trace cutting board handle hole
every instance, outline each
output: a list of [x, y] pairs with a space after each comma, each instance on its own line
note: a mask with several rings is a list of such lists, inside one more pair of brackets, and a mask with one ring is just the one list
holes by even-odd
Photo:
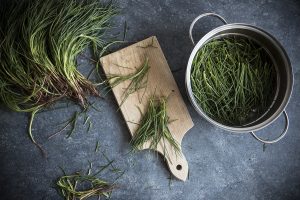
[[177, 170], [181, 170], [182, 168], [182, 164], [181, 166], [180, 164], [176, 166], [176, 168]]

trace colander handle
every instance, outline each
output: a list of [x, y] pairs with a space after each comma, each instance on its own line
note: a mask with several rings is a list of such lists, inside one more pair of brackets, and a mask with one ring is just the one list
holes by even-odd
[[200, 15], [194, 19], [190, 26], [189, 32], [189, 36], [194, 46], [195, 44], [192, 34], [192, 31], [195, 24], [199, 19], [209, 16], [217, 17], [219, 19], [225, 24], [227, 24], [226, 20], [224, 18], [217, 14], [213, 13], [205, 13]]
[[288, 130], [289, 124], [289, 119], [287, 114], [285, 110], [283, 112], [285, 118], [286, 124], [285, 122], [285, 127], [283, 131], [279, 137], [273, 140], [266, 140], [262, 139], [256, 135], [253, 131], [251, 133], [253, 137], [259, 141], [264, 143], [269, 144], [275, 143], [282, 139], [286, 134]]

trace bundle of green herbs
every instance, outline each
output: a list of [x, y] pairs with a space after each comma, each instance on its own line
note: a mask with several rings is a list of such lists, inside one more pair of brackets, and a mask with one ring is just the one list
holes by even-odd
[[14, 1], [9, 2], [7, 6], [2, 7], [0, 15], [1, 16], [0, 23], [1, 28], [0, 35], [0, 99], [6, 106], [15, 111], [20, 112], [31, 112], [32, 116], [30, 121], [29, 132], [31, 138], [35, 144], [31, 134], [31, 127], [33, 118], [36, 112], [59, 99], [68, 98], [84, 106], [86, 105], [86, 95], [99, 95], [95, 85], [81, 74], [78, 70], [76, 60], [78, 55], [88, 47], [92, 46], [95, 54], [104, 51], [111, 41], [103, 35], [110, 27], [110, 20], [117, 12], [116, 8], [110, 3], [101, 3], [97, 1], [85, 0], [81, 1], [71, 0], [34, 0]]
[[191, 81], [191, 85], [194, 97], [201, 108], [208, 116], [217, 121], [226, 125], [239, 126], [246, 124], [256, 119], [267, 111], [271, 104], [276, 90], [276, 70], [270, 57], [264, 49], [252, 40], [242, 37], [235, 36], [218, 39], [215, 39], [207, 43], [199, 50], [195, 56], [192, 64]]
[[167, 97], [158, 97], [152, 96], [149, 100], [148, 106], [146, 111], [142, 118], [138, 128], [130, 142], [132, 146], [134, 151], [141, 149], [146, 142], [150, 142], [150, 148], [156, 149], [160, 142], [161, 142], [163, 150], [164, 155], [168, 157], [168, 153], [164, 142], [168, 142], [173, 148], [175, 153], [178, 154], [180, 153], [180, 149], [179, 145], [172, 135], [168, 128], [168, 124], [172, 122], [167, 114]]

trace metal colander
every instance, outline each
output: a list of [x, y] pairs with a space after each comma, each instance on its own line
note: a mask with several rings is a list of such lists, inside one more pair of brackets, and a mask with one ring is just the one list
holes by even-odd
[[[237, 133], [250, 133], [258, 140], [264, 143], [275, 143], [284, 137], [287, 132], [289, 124], [288, 116], [285, 110], [291, 96], [293, 83], [293, 77], [292, 68], [287, 54], [281, 44], [271, 35], [262, 29], [252, 25], [240, 23], [236, 23], [228, 24], [224, 18], [219, 15], [212, 13], [206, 13], [195, 18], [190, 27], [189, 34], [191, 41], [195, 46], [189, 58], [186, 73], [186, 87], [189, 98], [196, 111], [203, 117], [211, 123], [225, 130]], [[257, 42], [260, 46], [264, 48], [271, 58], [276, 69], [277, 77], [276, 91], [272, 102], [266, 112], [260, 115], [257, 119], [242, 126], [230, 126], [217, 122], [206, 114], [201, 108], [194, 97], [192, 90], [190, 77], [192, 69], [192, 63], [196, 54], [205, 44], [214, 39], [231, 36], [231, 35], [235, 35], [248, 38]], [[225, 25], [220, 26], [212, 30], [202, 37], [200, 41], [196, 45], [192, 36], [192, 31], [195, 24], [198, 20], [207, 16], [211, 16], [216, 17], [222, 21]], [[277, 119], [282, 113], [284, 114], [286, 123], [283, 131], [280, 136], [273, 140], [264, 140], [257, 136], [254, 131], [257, 131], [269, 125]]]

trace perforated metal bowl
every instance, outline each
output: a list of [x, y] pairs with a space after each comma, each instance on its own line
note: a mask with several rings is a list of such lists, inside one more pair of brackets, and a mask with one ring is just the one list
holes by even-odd
[[[195, 46], [190, 56], [189, 59], [186, 72], [186, 88], [190, 101], [197, 112], [203, 117], [211, 123], [225, 130], [237, 133], [250, 133], [258, 140], [264, 143], [273, 143], [277, 142], [284, 137], [287, 132], [289, 124], [288, 116], [285, 110], [291, 96], [293, 84], [293, 77], [292, 68], [287, 54], [281, 44], [270, 34], [258, 27], [249, 24], [237, 23], [228, 24], [224, 18], [214, 13], [206, 13], [195, 18], [190, 27], [189, 33], [191, 41]], [[231, 36], [232, 35], [236, 35], [249, 38], [255, 41], [265, 49], [265, 50], [270, 56], [276, 69], [277, 79], [276, 90], [273, 101], [267, 111], [252, 122], [242, 126], [229, 126], [218, 122], [208, 116], [201, 108], [197, 102], [193, 94], [191, 84], [191, 79], [190, 79], [192, 68], [192, 63], [196, 54], [205, 44], [214, 39]], [[216, 17], [226, 24], [212, 30], [202, 37], [200, 41], [195, 45], [192, 34], [193, 27], [198, 20], [207, 16], [211, 16]], [[282, 113], [284, 114], [286, 123], [283, 131], [280, 136], [273, 140], [264, 140], [257, 136], [254, 132], [266, 127], [276, 120]]]

